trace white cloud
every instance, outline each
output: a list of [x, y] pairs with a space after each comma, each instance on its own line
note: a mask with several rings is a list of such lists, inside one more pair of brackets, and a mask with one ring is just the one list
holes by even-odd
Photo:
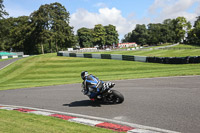
[[[74, 13], [71, 15], [70, 22], [71, 25], [74, 26], [74, 30], [75, 32], [80, 28], [84, 27], [89, 28], [95, 28], [93, 27], [97, 24], [107, 25], [110, 24], [115, 25], [121, 38], [126, 34], [129, 32], [131, 32], [134, 28], [136, 24], [143, 24], [156, 23], [163, 22], [163, 20], [171, 18], [172, 19], [182, 16], [186, 18], [189, 21], [193, 23], [196, 19], [196, 17], [200, 15], [200, 0], [155, 0], [148, 10], [149, 11], [145, 18], [137, 19], [135, 18], [135, 14], [133, 11], [128, 17], [128, 18], [123, 17], [121, 11], [115, 8], [115, 7], [111, 8], [107, 8], [105, 4], [103, 3], [98, 3], [97, 2], [96, 7], [100, 7], [100, 8], [97, 13], [89, 12], [88, 10], [84, 9], [79, 9]], [[188, 11], [192, 8], [193, 11]]]
[[[157, 17], [154, 17], [154, 21], [157, 22], [161, 22], [165, 19], [171, 18], [172, 19], [181, 16], [185, 17], [187, 20], [192, 22], [196, 20], [196, 18], [200, 13], [199, 9], [200, 5], [200, 0], [161, 0], [155, 0], [153, 4], [149, 9], [150, 14]], [[194, 6], [194, 4], [198, 4], [198, 9], [196, 6], [196, 12], [189, 12], [188, 10]]]
[[199, 11], [200, 7], [200, 0], [199, 1], [199, 3], [196, 9], [195, 8], [195, 12], [199, 17], [200, 15], [200, 9]]
[[106, 7], [108, 6], [104, 3], [100, 2], [94, 5], [96, 7]]
[[74, 30], [76, 31], [80, 28], [84, 27], [89, 28], [95, 28], [93, 27], [97, 24], [107, 25], [111, 24], [115, 26], [117, 30], [120, 35], [121, 36], [128, 33], [128, 32], [132, 31], [135, 26], [135, 25], [134, 21], [131, 21], [126, 18], [123, 17], [120, 10], [119, 10], [115, 8], [100, 8], [98, 12], [99, 13], [94, 13], [90, 12], [85, 9], [79, 9], [74, 13], [71, 16], [70, 21], [70, 25], [74, 26]]

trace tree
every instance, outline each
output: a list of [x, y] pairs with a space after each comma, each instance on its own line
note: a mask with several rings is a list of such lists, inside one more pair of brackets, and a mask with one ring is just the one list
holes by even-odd
[[189, 31], [187, 39], [187, 42], [190, 44], [200, 45], [200, 16], [198, 17], [197, 18], [197, 19], [194, 24], [194, 28]]
[[144, 25], [137, 24], [135, 28], [132, 32], [129, 32], [129, 33], [125, 35], [125, 39], [122, 40], [122, 42], [137, 42], [135, 43], [140, 44], [142, 45], [147, 44], [147, 40], [149, 35], [148, 34], [148, 30], [147, 30], [145, 25], [143, 24]]
[[80, 47], [83, 47], [81, 48], [86, 47], [93, 47], [92, 39], [93, 41], [92, 36], [92, 29], [84, 28], [84, 27], [77, 30], [77, 34], [79, 42]]
[[57, 51], [60, 49], [66, 48], [72, 46], [75, 41], [75, 37], [72, 30], [74, 28], [69, 26], [69, 14], [66, 10], [64, 6], [63, 6], [59, 3], [55, 2], [57, 3], [48, 4], [40, 6], [40, 8], [36, 11], [31, 14], [31, 19], [34, 24], [35, 29], [34, 31], [37, 37], [36, 39], [37, 45], [38, 43], [41, 47], [41, 53], [44, 53], [45, 49], [44, 44], [48, 44], [49, 48], [46, 51], [50, 49], [51, 52], [52, 50], [52, 42], [55, 46]]
[[50, 13], [51, 19], [52, 28], [54, 35], [54, 41], [56, 45], [56, 49], [58, 52], [59, 48], [59, 47], [63, 49], [64, 48], [70, 47], [75, 44], [76, 41], [75, 38], [73, 31], [73, 27], [69, 26], [69, 12], [66, 11], [65, 7], [61, 5], [62, 4], [55, 2], [57, 3], [54, 3], [50, 4]]
[[50, 30], [49, 27], [50, 24], [48, 23], [50, 22], [49, 17], [50, 16], [49, 13], [49, 5], [46, 4], [46, 5], [39, 6], [41, 7], [36, 11], [31, 14], [31, 19], [33, 24], [35, 28], [33, 32], [36, 34], [37, 38], [34, 39], [36, 39], [36, 43], [41, 45], [41, 53], [44, 54], [44, 44], [47, 39], [48, 35], [47, 32], [48, 34], [47, 30]]
[[95, 24], [93, 35], [93, 41], [94, 45], [98, 45], [100, 48], [104, 47], [106, 41], [106, 37], [104, 36], [106, 36], [106, 32], [104, 27], [100, 24], [96, 25]]
[[0, 19], [0, 43], [1, 41], [0, 46], [0, 51], [9, 51], [11, 47], [11, 39], [13, 39], [9, 37], [10, 33], [10, 30], [13, 29], [14, 18], [9, 18], [7, 19]]
[[2, 16], [6, 15], [5, 16], [9, 15], [4, 9], [5, 6], [3, 4], [3, 0], [0, 0], [0, 19], [5, 18]]
[[148, 32], [145, 25], [144, 24], [142, 25], [137, 24], [135, 30], [132, 31], [132, 35], [131, 38], [133, 39], [132, 42], [137, 42], [135, 43], [139, 44], [143, 45], [147, 43], [148, 33]]
[[21, 17], [14, 18], [10, 17], [10, 18], [0, 20], [0, 24], [2, 28], [1, 27], [0, 34], [0, 50], [8, 51], [12, 49], [14, 51], [22, 51], [26, 54], [34, 54], [38, 53], [37, 48], [35, 45], [35, 38], [37, 38], [33, 33], [34, 28], [32, 24], [31, 23], [30, 18], [27, 16], [19, 16]]
[[[122, 42], [135, 42], [139, 44], [144, 44], [146, 43], [151, 45], [155, 45], [163, 43], [168, 43], [183, 42], [188, 32], [191, 28], [191, 25], [189, 21], [188, 21], [183, 17], [178, 17], [175, 19], [167, 19], [162, 22], [164, 23], [159, 23], [157, 24], [151, 23], [147, 25], [147, 30], [145, 25], [141, 25], [137, 24], [135, 29], [131, 32], [127, 33], [122, 40]], [[198, 17], [198, 22], [200, 19], [200, 17]]]
[[149, 25], [148, 23], [148, 34], [149, 32], [148, 44], [152, 45], [156, 45], [161, 43], [161, 25], [163, 24], [157, 23], [159, 24], [154, 24], [150, 23]]
[[30, 16], [21, 16], [16, 18], [0, 19], [0, 50], [10, 50], [12, 47], [14, 51], [24, 51], [24, 53], [29, 54], [35, 54], [49, 52], [54, 52], [59, 50], [60, 49], [62, 50], [68, 48], [66, 47], [71, 47], [76, 43], [76, 39], [72, 30], [74, 28], [70, 26], [69, 25], [69, 14], [66, 10], [61, 4], [56, 2], [51, 4], [41, 5], [39, 9], [31, 14]]
[[169, 19], [168, 19], [164, 21], [162, 25], [161, 23], [155, 24], [150, 24], [148, 25], [148, 29], [149, 35], [148, 44], [153, 45], [161, 44], [166, 43], [171, 43], [175, 42], [175, 32], [173, 30], [172, 21]]
[[[5, 39], [7, 36], [8, 30], [7, 29], [9, 28], [6, 27], [6, 21], [2, 20], [5, 18], [2, 16], [7, 15], [9, 14], [4, 10], [3, 0], [0, 0], [0, 43], [1, 41], [0, 46], [0, 50], [4, 50], [8, 48], [7, 47], [6, 44]], [[8, 27], [10, 25], [8, 24], [7, 24]]]
[[125, 34], [123, 39], [122, 40], [123, 43], [127, 42], [131, 42], [131, 36], [132, 32], [128, 32], [130, 33]]
[[194, 24], [194, 27], [196, 27], [200, 21], [200, 16], [198, 16], [197, 19]]
[[13, 46], [11, 46], [13, 50], [18, 51], [24, 51], [25, 54], [34, 54], [35, 48], [34, 44], [31, 42], [33, 42], [32, 38], [33, 39], [31, 35], [32, 35], [33, 28], [32, 27], [30, 19], [28, 16], [21, 16], [17, 18], [13, 18], [13, 26], [11, 30], [10, 28], [10, 32], [9, 39], [10, 37], [12, 41], [11, 44]]
[[175, 41], [176, 34], [174, 30], [173, 20], [171, 19], [167, 19], [163, 21], [163, 35], [165, 38], [164, 44], [165, 43], [174, 43]]
[[106, 38], [105, 36], [106, 40], [105, 44], [111, 46], [114, 44], [117, 44], [119, 41], [118, 37], [119, 35], [116, 29], [116, 27], [110, 24], [108, 26], [104, 26], [106, 33]]
[[182, 17], [177, 17], [177, 18], [173, 20], [174, 29], [176, 36], [176, 42], [183, 42], [184, 38], [185, 40], [185, 35], [187, 32], [188, 31], [191, 29], [191, 23], [186, 20], [186, 18]]

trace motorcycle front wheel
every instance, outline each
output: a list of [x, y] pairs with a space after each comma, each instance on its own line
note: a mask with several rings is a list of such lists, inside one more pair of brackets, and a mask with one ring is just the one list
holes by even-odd
[[111, 94], [110, 95], [110, 99], [111, 97], [110, 101], [112, 101], [114, 103], [118, 104], [123, 102], [124, 100], [124, 96], [118, 91], [114, 90], [113, 89]]

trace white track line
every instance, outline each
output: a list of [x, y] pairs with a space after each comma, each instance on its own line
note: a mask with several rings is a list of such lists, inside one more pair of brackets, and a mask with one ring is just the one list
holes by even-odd
[[7, 65], [1, 68], [0, 69], [1, 70], [7, 67], [13, 63], [15, 62], [12, 62]]
[[[137, 129], [141, 129], [141, 131], [147, 131], [151, 130], [152, 132], [153, 133], [158, 133], [156, 132], [165, 133], [179, 133], [179, 132], [167, 130], [153, 127], [145, 126], [131, 123], [118, 121], [110, 119], [97, 117], [85, 115], [78, 114], [65, 112], [56, 111], [43, 109], [34, 108], [30, 107], [18, 106], [8, 105], [4, 105], [0, 104], [0, 106], [4, 106], [3, 108], [7, 106], [7, 107], [15, 109], [13, 108], [24, 108], [34, 110], [40, 111], [40, 113], [40, 114], [45, 115], [45, 113], [41, 113], [42, 112], [44, 112], [52, 114], [54, 113], [67, 115], [77, 117], [81, 117], [81, 120], [80, 118], [78, 119], [75, 118], [74, 122], [75, 121], [80, 120], [79, 124], [80, 123], [84, 121], [84, 119], [91, 119], [91, 121], [87, 121], [86, 123], [90, 123], [95, 121], [98, 123], [100, 121], [104, 121], [117, 124], [124, 125], [136, 128]], [[130, 130], [130, 132], [128, 133], [152, 133], [150, 132], [137, 132]], [[73, 121], [72, 119], [71, 121]]]

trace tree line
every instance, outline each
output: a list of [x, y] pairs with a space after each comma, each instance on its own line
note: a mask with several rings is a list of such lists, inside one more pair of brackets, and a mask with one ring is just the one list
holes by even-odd
[[65, 50], [71, 47], [93, 47], [97, 45], [100, 48], [104, 47], [104, 45], [108, 45], [117, 44], [119, 40], [118, 39], [118, 34], [116, 30], [116, 27], [112, 25], [104, 26], [100, 24], [95, 25], [94, 29], [81, 28], [77, 30], [77, 35], [74, 36], [73, 27], [69, 25], [69, 12], [61, 4], [56, 2], [49, 4], [41, 5], [37, 11], [35, 11], [28, 16], [21, 16], [16, 18], [10, 17], [5, 19], [3, 16], [9, 15], [4, 9], [3, 0], [0, 0], [0, 51], [22, 51], [26, 54], [41, 54], [53, 52], [56, 52], [60, 50]]
[[89, 29], [84, 27], [77, 30], [77, 34], [80, 47], [91, 47], [98, 46], [99, 48], [103, 48], [105, 46], [111, 46], [116, 45], [119, 41], [118, 36], [119, 36], [115, 26], [110, 24], [107, 26], [102, 26], [101, 24], [97, 24], [93, 29]]
[[[104, 46], [109, 46], [116, 45], [119, 41], [118, 37], [119, 35], [117, 31], [115, 26], [110, 24], [106, 26], [99, 24], [95, 25], [94, 28], [89, 29], [84, 27], [77, 30], [77, 35], [74, 34], [72, 25], [70, 27], [70, 15], [64, 6], [57, 2], [49, 4], [41, 5], [38, 10], [35, 11], [28, 16], [21, 16], [16, 18], [12, 17], [5, 18], [4, 16], [10, 16], [4, 9], [3, 0], [0, 0], [0, 51], [22, 51], [26, 54], [36, 54], [56, 52], [61, 50], [65, 50], [71, 47], [82, 47], [80, 48], [97, 46], [100, 48], [104, 48]], [[143, 25], [137, 24], [133, 31], [126, 34], [122, 40], [122, 42], [135, 42], [141, 45], [155, 45], [165, 43], [179, 43], [184, 42], [189, 44], [193, 44], [200, 45], [200, 15], [195, 22], [193, 28], [190, 22], [183, 17], [178, 17], [175, 19], [167, 19], [162, 22], [164, 23], [151, 23], [147, 25], [141, 24]]]
[[195, 22], [193, 28], [190, 22], [184, 17], [178, 17], [175, 19], [167, 19], [162, 22], [164, 23], [151, 23], [146, 26], [145, 24], [139, 25], [141, 24], [137, 24], [134, 30], [132, 30], [132, 32], [127, 33], [122, 40], [122, 42], [136, 42], [137, 44], [144, 45], [148, 44], [149, 45], [156, 45], [166, 43], [185, 43], [195, 45], [200, 45], [200, 15]]
[[[39, 9], [30, 14], [30, 16], [22, 16], [15, 18], [11, 17], [6, 19], [0, 18], [0, 50], [4, 50], [6, 51], [11, 50], [18, 51], [22, 51], [26, 54], [38, 54], [58, 51], [59, 50], [65, 49], [68, 47], [70, 47], [76, 43], [76, 38], [73, 32], [73, 28], [69, 24], [69, 13], [61, 4], [56, 2], [56, 3], [41, 5]], [[0, 16], [5, 15], [4, 13]], [[2, 2], [1, 5], [3, 5]]]

